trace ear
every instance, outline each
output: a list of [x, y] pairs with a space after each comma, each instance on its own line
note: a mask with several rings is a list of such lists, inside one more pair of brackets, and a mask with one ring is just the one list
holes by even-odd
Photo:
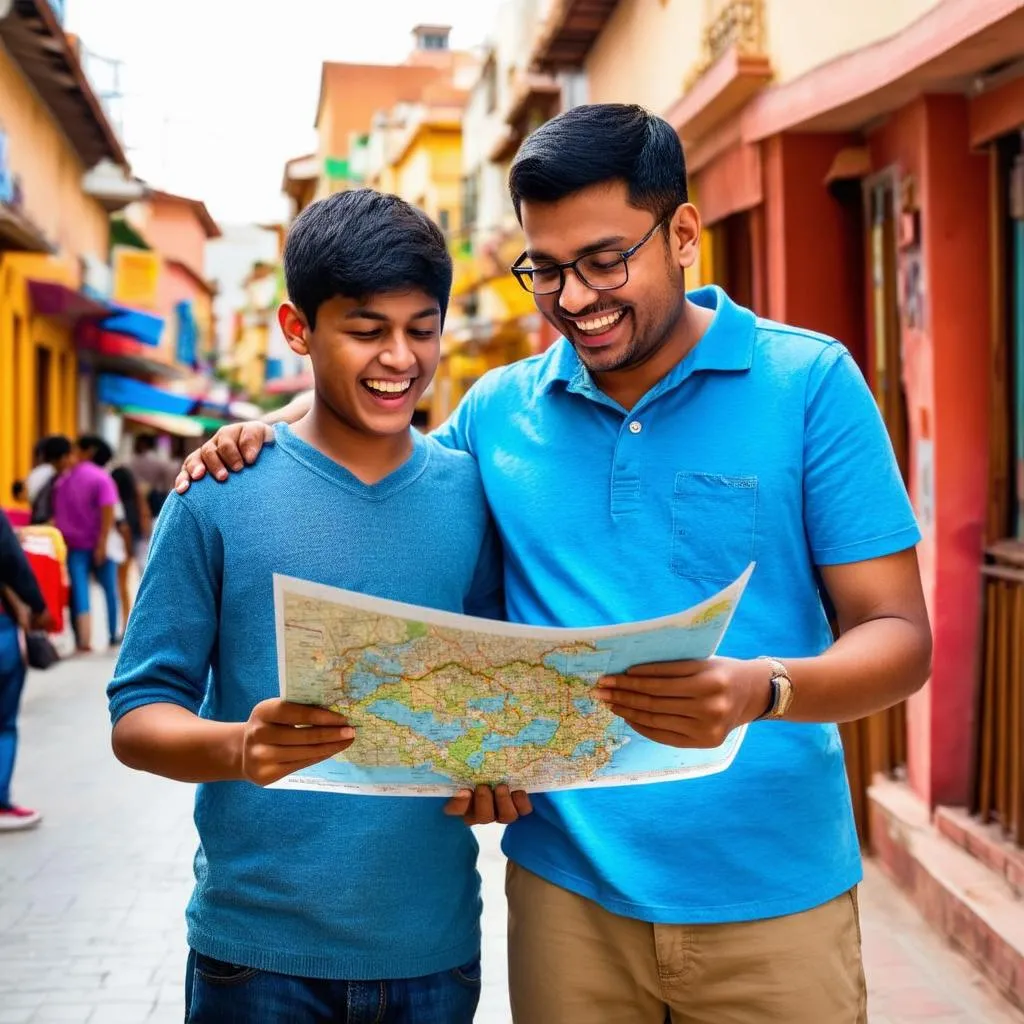
[[285, 302], [281, 305], [278, 311], [278, 323], [291, 350], [301, 356], [309, 356], [308, 336], [308, 327], [304, 316], [293, 304]]
[[677, 250], [678, 264], [685, 270], [693, 266], [698, 258], [702, 226], [699, 212], [692, 203], [684, 203], [677, 208], [670, 224], [670, 231]]

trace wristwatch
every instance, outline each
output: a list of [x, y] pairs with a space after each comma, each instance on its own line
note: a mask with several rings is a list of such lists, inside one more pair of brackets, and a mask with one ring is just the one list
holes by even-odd
[[793, 685], [787, 669], [780, 661], [763, 655], [761, 659], [767, 661], [772, 672], [770, 682], [771, 694], [767, 708], [756, 720], [777, 720], [785, 718], [793, 699]]

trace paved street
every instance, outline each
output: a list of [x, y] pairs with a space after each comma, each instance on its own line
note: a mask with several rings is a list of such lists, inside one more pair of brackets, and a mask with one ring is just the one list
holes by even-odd
[[[0, 836], [0, 1024], [61, 1021], [87, 1024], [168, 1024], [181, 1019], [184, 950], [182, 911], [190, 886], [194, 839], [191, 823], [191, 788], [121, 769], [110, 754], [103, 690], [112, 664], [107, 655], [97, 654], [31, 676], [25, 703], [16, 797], [45, 811], [45, 823], [35, 832]], [[872, 1024], [908, 1024], [920, 1021], [972, 1024], [1010, 1024], [1024, 1019], [1007, 1011], [965, 962], [938, 942], [904, 898], [873, 870], [863, 891], [865, 948], [872, 996]], [[485, 894], [485, 992], [479, 1020], [484, 1024], [507, 1022], [503, 937], [503, 864], [497, 848], [497, 829], [483, 830]]]

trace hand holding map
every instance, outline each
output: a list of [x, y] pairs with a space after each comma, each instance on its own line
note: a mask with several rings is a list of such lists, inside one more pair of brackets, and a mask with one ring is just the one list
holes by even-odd
[[283, 700], [325, 707], [344, 715], [356, 730], [356, 740], [346, 752], [281, 779], [280, 786], [387, 795], [448, 795], [480, 784], [533, 792], [578, 787], [634, 784], [707, 775], [727, 768], [739, 748], [746, 727], [737, 728], [716, 749], [672, 748], [643, 738], [593, 696], [599, 679], [636, 665], [707, 658], [716, 652], [752, 571], [752, 564], [736, 581], [698, 606], [665, 618], [620, 626], [579, 629], [540, 628], [485, 620], [393, 602], [274, 574], [279, 676]]

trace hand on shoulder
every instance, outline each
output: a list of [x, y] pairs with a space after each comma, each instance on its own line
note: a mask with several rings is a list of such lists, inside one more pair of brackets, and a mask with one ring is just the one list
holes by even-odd
[[186, 457], [175, 481], [175, 490], [180, 494], [185, 494], [191, 483], [211, 474], [219, 483], [227, 480], [230, 472], [238, 472], [255, 462], [264, 445], [275, 443], [274, 426], [260, 421], [247, 421], [226, 426], [219, 429], [213, 437]]

